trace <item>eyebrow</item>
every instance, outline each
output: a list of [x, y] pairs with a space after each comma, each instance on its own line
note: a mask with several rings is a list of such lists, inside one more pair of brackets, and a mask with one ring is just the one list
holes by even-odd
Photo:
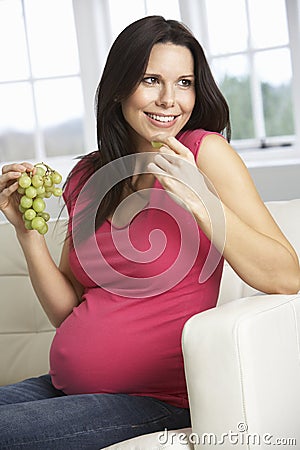
[[[161, 78], [161, 74], [150, 73], [147, 72], [143, 75], [146, 76], [150, 77], [150, 76], [159, 78], [160, 76]], [[181, 75], [177, 78], [193, 78], [196, 76], [193, 74], [190, 74], [186, 75]]]

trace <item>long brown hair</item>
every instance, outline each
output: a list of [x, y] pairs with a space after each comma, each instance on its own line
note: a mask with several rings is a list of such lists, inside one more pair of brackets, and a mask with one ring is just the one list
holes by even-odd
[[[134, 145], [130, 137], [129, 127], [123, 116], [121, 105], [122, 101], [132, 94], [143, 77], [146, 70], [151, 50], [154, 45], [160, 43], [170, 43], [186, 47], [191, 51], [194, 61], [196, 101], [190, 118], [183, 130], [201, 129], [223, 133], [229, 142], [230, 138], [230, 128], [229, 111], [227, 103], [215, 82], [201, 46], [188, 28], [178, 21], [172, 20], [166, 20], [160, 16], [148, 16], [134, 22], [124, 29], [115, 40], [108, 55], [101, 79], [96, 92], [96, 101], [97, 135], [98, 149], [94, 152], [84, 156], [81, 161], [73, 170], [69, 176], [67, 182], [80, 171], [82, 175], [71, 194], [74, 200], [86, 182], [98, 169], [110, 162], [135, 152]], [[113, 212], [120, 202], [121, 196], [126, 186], [134, 190], [130, 177], [114, 185], [103, 199], [97, 211], [96, 220], [96, 230], [109, 215]], [[74, 232], [79, 231], [84, 238], [84, 232], [81, 228], [85, 221], [89, 220], [89, 213], [93, 212], [98, 201], [96, 192], [88, 194], [90, 202], [81, 213], [83, 219], [77, 218]]]

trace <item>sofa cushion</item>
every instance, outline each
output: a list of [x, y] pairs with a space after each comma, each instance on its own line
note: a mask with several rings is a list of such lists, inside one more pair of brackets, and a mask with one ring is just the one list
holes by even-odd
[[[0, 385], [16, 382], [22, 379], [47, 373], [49, 366], [48, 358], [49, 350], [55, 331], [48, 319], [36, 297], [29, 278], [25, 259], [19, 244], [16, 238], [14, 228], [7, 222], [0, 222], [0, 243], [1, 247], [0, 260], [0, 306], [1, 310], [0, 321]], [[62, 220], [56, 226], [56, 221], [51, 221], [46, 239], [51, 253], [55, 261], [58, 262], [65, 231], [65, 224]]]
[[141, 436], [115, 444], [108, 447], [104, 450], [185, 450], [193, 450], [194, 448], [193, 443], [197, 443], [197, 437], [193, 436], [191, 428], [183, 428], [185, 429], [173, 430], [166, 430]]
[[[277, 223], [287, 238], [293, 246], [300, 259], [300, 199], [293, 199], [295, 200], [279, 201], [274, 201], [266, 202], [266, 206]], [[220, 290], [218, 301], [218, 306], [234, 299], [260, 294], [260, 292], [254, 289], [240, 279], [240, 278], [227, 262], [225, 260], [223, 273], [221, 281]]]
[[267, 202], [266, 205], [277, 223], [285, 235], [293, 246], [299, 258], [300, 258], [300, 199], [293, 199], [295, 200], [279, 201]]

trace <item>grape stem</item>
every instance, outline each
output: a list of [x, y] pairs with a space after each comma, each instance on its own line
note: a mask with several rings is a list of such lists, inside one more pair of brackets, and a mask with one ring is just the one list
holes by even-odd
[[43, 167], [41, 168], [45, 169], [45, 175], [48, 175], [55, 172], [55, 170], [50, 167], [50, 166], [43, 162], [39, 162], [34, 165], [34, 167]]

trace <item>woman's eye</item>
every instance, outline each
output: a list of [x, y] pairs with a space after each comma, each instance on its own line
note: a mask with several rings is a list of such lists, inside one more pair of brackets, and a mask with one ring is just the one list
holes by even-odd
[[183, 87], [188, 87], [192, 85], [192, 81], [188, 79], [183, 79], [179, 80], [178, 84]]
[[156, 77], [147, 77], [143, 79], [143, 82], [147, 84], [151, 84], [150, 85], [157, 83], [155, 82], [159, 82], [158, 81]]

